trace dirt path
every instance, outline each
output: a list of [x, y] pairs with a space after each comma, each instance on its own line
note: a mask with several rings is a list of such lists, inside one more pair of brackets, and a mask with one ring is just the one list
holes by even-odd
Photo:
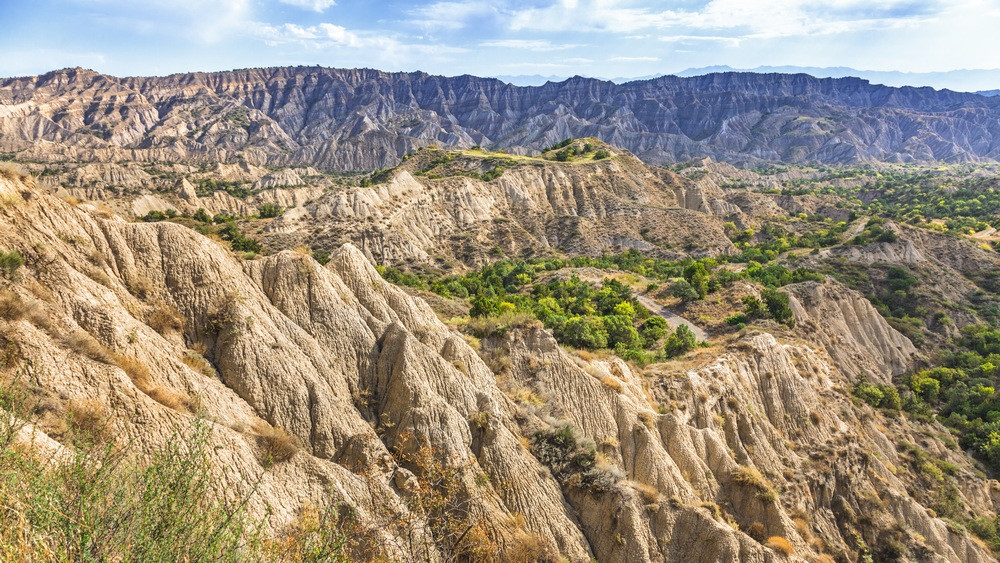
[[686, 319], [670, 311], [646, 295], [639, 294], [635, 296], [639, 303], [655, 314], [665, 319], [669, 325], [675, 329], [680, 325], [685, 325], [693, 332], [698, 341], [708, 341], [708, 336], [705, 331], [695, 325]]

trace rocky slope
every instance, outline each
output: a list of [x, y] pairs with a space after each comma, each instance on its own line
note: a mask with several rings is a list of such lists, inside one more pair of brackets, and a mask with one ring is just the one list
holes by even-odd
[[[900, 418], [890, 419], [849, 397], [854, 375], [879, 363], [903, 369], [912, 363], [912, 345], [883, 322], [860, 295], [834, 284], [792, 286], [797, 320], [807, 328], [829, 318], [866, 321], [866, 331], [846, 335], [848, 353], [837, 354], [826, 333], [804, 330], [793, 339], [753, 330], [682, 361], [658, 364], [640, 374], [618, 358], [580, 358], [559, 347], [544, 329], [523, 325], [476, 342], [449, 330], [424, 302], [384, 282], [358, 248], [344, 245], [324, 268], [307, 256], [288, 251], [244, 262], [223, 246], [179, 225], [132, 223], [58, 200], [32, 185], [32, 179], [0, 175], [0, 249], [20, 251], [27, 263], [4, 281], [2, 335], [4, 346], [29, 362], [30, 388], [45, 403], [33, 438], [40, 447], [64, 448], [60, 423], [70, 401], [87, 398], [108, 408], [117, 435], [142, 447], [161, 443], [200, 413], [213, 427], [212, 465], [234, 495], [253, 475], [261, 476], [249, 508], [280, 532], [308, 506], [336, 500], [350, 504], [390, 558], [436, 560], [441, 545], [417, 541], [429, 528], [417, 515], [398, 519], [420, 476], [403, 455], [424, 443], [459, 471], [459, 496], [466, 498], [502, 559], [538, 560], [560, 555], [572, 561], [830, 561], [893, 553], [919, 560], [992, 561], [991, 553], [930, 511], [932, 486], [919, 484], [909, 444], [955, 465], [953, 482], [961, 511], [979, 514], [993, 512], [996, 484], [975, 471], [968, 458], [939, 439], [939, 429]], [[302, 448], [287, 461], [261, 465], [259, 447], [274, 426], [295, 435]]]
[[[735, 250], [722, 228], [722, 218], [748, 222], [744, 212], [760, 214], [758, 198], [749, 193], [725, 192], [715, 183], [694, 182], [663, 169], [647, 165], [632, 155], [589, 138], [573, 144], [608, 151], [608, 159], [562, 162], [479, 151], [419, 150], [394, 169], [379, 174], [374, 185], [341, 184], [308, 168], [271, 170], [248, 165], [235, 166], [219, 165], [208, 170], [178, 166], [168, 172], [137, 164], [68, 164], [58, 169], [34, 165], [40, 172], [51, 171], [40, 180], [60, 196], [93, 202], [126, 216], [140, 217], [153, 210], [192, 214], [201, 208], [212, 214], [253, 216], [263, 204], [277, 206], [283, 212], [271, 221], [247, 225], [271, 248], [293, 248], [304, 245], [316, 251], [330, 251], [345, 243], [352, 243], [378, 264], [440, 266], [478, 264], [501, 255], [561, 253], [596, 255], [633, 249], [660, 256], [715, 255]], [[206, 193], [195, 188], [206, 181], [241, 182], [253, 194], [240, 199], [220, 189]], [[728, 202], [733, 197], [741, 198], [742, 208]], [[785, 213], [772, 204], [772, 212]], [[280, 177], [280, 188], [271, 183]]]
[[168, 160], [235, 161], [240, 158], [259, 164], [312, 165], [347, 170], [372, 169], [392, 165], [413, 149], [433, 143], [450, 147], [488, 146], [526, 153], [568, 137], [593, 136], [631, 151], [650, 162], [676, 161], [702, 156], [737, 162], [771, 161], [836, 163], [878, 161], [971, 161], [1000, 158], [1000, 102], [996, 98], [923, 88], [890, 88], [854, 78], [818, 79], [805, 75], [726, 73], [687, 78], [669, 76], [621, 85], [578, 77], [537, 87], [518, 87], [493, 79], [309, 67], [287, 67], [142, 78], [118, 78], [80, 69], [58, 70], [41, 76], [7, 79], [0, 82], [0, 148], [28, 159]]

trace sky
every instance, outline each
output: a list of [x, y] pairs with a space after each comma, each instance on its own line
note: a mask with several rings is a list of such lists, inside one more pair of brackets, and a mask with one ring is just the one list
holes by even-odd
[[298, 64], [338, 67], [368, 67], [391, 71], [421, 70], [435, 74], [590, 76], [610, 78], [650, 76], [717, 64], [747, 69], [763, 65], [844, 66], [862, 69], [916, 72], [1000, 68], [1000, 0], [499, 0], [493, 1], [459, 0], [0, 0], [0, 76], [34, 75], [58, 68], [79, 66], [118, 76], [150, 75]]

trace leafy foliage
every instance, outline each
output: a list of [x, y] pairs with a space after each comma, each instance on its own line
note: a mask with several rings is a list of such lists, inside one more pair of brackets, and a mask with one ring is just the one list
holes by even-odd
[[678, 326], [672, 335], [666, 341], [664, 347], [664, 354], [669, 358], [680, 356], [693, 349], [697, 344], [696, 337], [689, 327], [683, 324]]
[[907, 410], [922, 414], [934, 409], [940, 420], [957, 431], [963, 448], [971, 449], [995, 469], [1000, 469], [1000, 397], [995, 393], [1000, 380], [1000, 330], [982, 325], [972, 325], [963, 329], [953, 348], [939, 358], [941, 365], [916, 372], [905, 377], [902, 382], [909, 395]]

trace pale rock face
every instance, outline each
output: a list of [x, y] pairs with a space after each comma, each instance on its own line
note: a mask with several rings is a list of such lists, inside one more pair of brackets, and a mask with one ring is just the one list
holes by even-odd
[[668, 172], [649, 167], [628, 154], [615, 159], [569, 166], [540, 163], [513, 167], [491, 182], [460, 176], [435, 179], [413, 176], [421, 164], [408, 162], [394, 172], [384, 183], [368, 187], [344, 188], [318, 195], [301, 209], [288, 211], [268, 226], [268, 232], [292, 234], [312, 248], [352, 243], [377, 263], [427, 262], [431, 256], [444, 256], [465, 263], [478, 263], [487, 259], [487, 251], [495, 246], [507, 254], [516, 254], [528, 248], [541, 252], [551, 248], [582, 254], [616, 253], [631, 248], [655, 251], [656, 245], [681, 247], [694, 244], [700, 253], [714, 255], [734, 248], [710, 215], [740, 211], [723, 201], [721, 190], [705, 190], [685, 184]]
[[807, 331], [807, 337], [822, 344], [841, 372], [851, 377], [865, 374], [877, 380], [888, 383], [896, 376], [911, 371], [919, 357], [918, 351], [908, 339], [890, 326], [863, 296], [834, 282], [808, 282], [788, 287], [790, 302], [798, 329]]
[[[393, 459], [393, 448], [409, 448], [411, 434], [451, 459], [465, 461], [467, 484], [503, 547], [511, 536], [504, 524], [512, 514], [522, 514], [526, 527], [571, 561], [780, 561], [786, 558], [743, 533], [757, 524], [794, 545], [794, 562], [819, 556], [817, 536], [828, 553], [845, 557], [855, 548], [854, 530], [870, 543], [898, 524], [915, 533], [904, 540], [948, 561], [991, 561], [987, 551], [927, 512], [889, 465], [901, 463], [894, 445], [921, 432], [905, 419], [870, 423], [877, 414], [848, 397], [852, 367], [904, 366], [911, 348], [855, 294], [832, 283], [793, 287], [796, 319], [805, 326], [815, 319], [865, 323], [866, 330], [852, 334], [846, 356], [830, 352], [829, 333], [804, 331], [800, 342], [784, 343], [767, 333], [751, 333], [676, 372], [674, 362], [654, 367], [646, 379], [616, 358], [584, 360], [559, 347], [548, 332], [539, 328], [517, 328], [482, 341], [478, 351], [439, 321], [426, 303], [383, 281], [360, 249], [345, 244], [324, 268], [308, 257], [290, 251], [244, 262], [216, 243], [178, 225], [133, 223], [98, 218], [35, 189], [0, 177], [0, 249], [17, 249], [27, 260], [12, 288], [35, 312], [17, 321], [0, 321], [3, 337], [16, 342], [32, 364], [32, 383], [60, 409], [69, 399], [90, 398], [110, 408], [116, 431], [142, 448], [160, 443], [193, 419], [189, 411], [157, 402], [112, 361], [93, 359], [67, 344], [65, 336], [83, 330], [108, 349], [147, 365], [152, 386], [196, 398], [213, 429], [211, 457], [226, 494], [237, 495], [246, 478], [262, 475], [249, 509], [280, 529], [307, 503], [337, 498], [356, 506], [361, 519], [374, 518], [374, 506], [399, 505], [415, 477]], [[598, 480], [554, 472], [531, 439], [567, 423], [596, 444]], [[293, 459], [266, 469], [258, 461], [254, 436], [265, 423], [285, 428], [303, 444]], [[974, 508], [994, 503], [984, 492], [993, 486], [973, 472], [967, 459], [924, 434], [929, 449], [960, 467], [963, 505]], [[175, 308], [185, 321], [181, 330], [159, 334], [145, 322], [153, 308]], [[775, 499], [737, 478], [742, 467], [756, 468], [775, 486]], [[199, 347], [217, 370], [195, 370], [182, 359]], [[34, 435], [40, 451], [60, 451], [62, 447], [38, 426]], [[386, 535], [388, 556], [406, 560], [405, 544]], [[408, 187], [397, 185], [371, 197], [389, 198]], [[483, 358], [508, 358], [494, 371]]]

